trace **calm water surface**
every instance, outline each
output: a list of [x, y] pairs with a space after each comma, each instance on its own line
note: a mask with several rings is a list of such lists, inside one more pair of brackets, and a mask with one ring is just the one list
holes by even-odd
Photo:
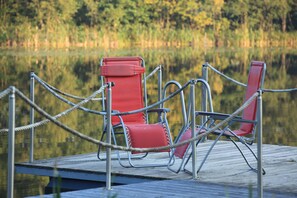
[[[87, 97], [100, 87], [98, 79], [100, 58], [107, 56], [141, 56], [145, 59], [147, 72], [151, 71], [159, 64], [164, 65], [163, 83], [169, 80], [176, 80], [183, 84], [193, 78], [199, 78], [201, 74], [201, 66], [204, 62], [208, 62], [219, 70], [239, 81], [245, 83], [247, 79], [248, 70], [251, 60], [264, 60], [267, 64], [267, 71], [264, 88], [279, 89], [297, 87], [297, 50], [285, 49], [210, 49], [205, 51], [189, 48], [180, 49], [157, 49], [102, 50], [70, 50], [42, 51], [0, 50], [0, 92], [12, 85], [15, 86], [29, 97], [29, 71], [34, 71], [40, 78], [61, 90], [72, 94]], [[297, 127], [296, 122], [297, 104], [296, 99], [297, 93], [264, 93], [263, 98], [263, 143], [297, 146]], [[96, 146], [72, 136], [52, 124], [47, 124], [36, 129], [35, 148], [34, 158], [38, 159], [97, 151]], [[210, 71], [209, 76], [215, 111], [231, 113], [241, 105], [243, 97], [243, 89], [237, 87]], [[75, 111], [60, 120], [75, 129], [95, 138], [100, 137], [102, 122], [100, 117], [79, 111]], [[44, 186], [48, 183], [48, 178], [16, 174], [15, 179], [15, 197], [21, 197], [44, 193]], [[36, 83], [35, 99], [37, 104], [51, 114], [55, 115], [69, 108], [50, 94], [41, 86]], [[0, 134], [0, 162], [1, 166], [0, 179], [0, 197], [6, 197], [7, 165], [7, 134]], [[27, 161], [29, 154], [29, 139], [28, 130], [16, 133], [16, 162]], [[178, 99], [174, 99], [174, 101], [164, 105], [172, 110], [168, 116], [173, 135], [176, 136], [182, 121], [180, 107]], [[29, 106], [16, 97], [16, 126], [21, 126], [29, 123]], [[8, 108], [8, 97], [0, 99], [0, 115], [1, 121], [0, 128], [7, 128]], [[156, 76], [148, 82], [148, 91], [151, 103], [156, 102]], [[92, 102], [85, 106], [100, 111], [100, 103]], [[198, 109], [200, 102], [200, 89], [196, 88], [196, 95]], [[36, 122], [43, 119], [40, 115], [36, 115]]]

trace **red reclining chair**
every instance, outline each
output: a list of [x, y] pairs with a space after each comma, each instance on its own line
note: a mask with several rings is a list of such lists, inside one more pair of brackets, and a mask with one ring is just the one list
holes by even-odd
[[[101, 73], [104, 83], [111, 82], [115, 83], [112, 89], [112, 112], [117, 115], [112, 116], [112, 139], [114, 144], [120, 145], [124, 145], [128, 147], [139, 148], [151, 148], [165, 146], [172, 144], [170, 132], [165, 114], [170, 110], [164, 108], [160, 109], [147, 109], [145, 107], [147, 98], [145, 95], [146, 84], [141, 81], [145, 78], [145, 69], [144, 60], [140, 57], [110, 57], [101, 59]], [[147, 155], [147, 153], [128, 152], [124, 157], [118, 150], [117, 154], [117, 158], [123, 167], [136, 167], [159, 166], [167, 166], [169, 163], [153, 164], [135, 164], [134, 159], [141, 159]], [[152, 112], [158, 113], [158, 122], [153, 124], [148, 123], [147, 114]], [[98, 159], [105, 159], [100, 156], [101, 147], [98, 148]], [[106, 132], [106, 127], [105, 125], [101, 140], [103, 140]], [[170, 149], [158, 151], [161, 152], [166, 152], [170, 154]], [[140, 112], [134, 113], [130, 111], [138, 111], [140, 109], [144, 109], [146, 110]], [[120, 113], [126, 113], [124, 115]]]
[[[255, 158], [257, 161], [257, 157], [250, 147], [255, 139], [255, 134], [256, 132], [255, 127], [257, 123], [257, 99], [256, 99], [244, 109], [241, 117], [237, 116], [230, 121], [228, 126], [222, 129], [214, 131], [209, 135], [215, 135], [217, 137], [211, 146], [201, 163], [197, 171], [197, 173], [200, 171], [211, 151], [219, 139], [223, 136], [232, 141], [241, 154], [247, 164], [252, 170], [256, 171], [256, 169], [252, 167], [237, 144], [235, 140], [239, 141], [246, 146]], [[249, 72], [248, 79], [244, 101], [248, 100], [253, 94], [263, 87], [266, 69], [266, 63], [257, 61], [252, 61]], [[226, 114], [211, 112], [203, 112], [199, 111], [195, 113], [197, 119], [200, 116], [206, 116], [207, 118], [205, 122], [201, 126], [197, 126], [195, 130], [197, 134], [203, 133], [209, 128], [213, 127], [216, 123], [216, 121], [221, 121], [225, 119], [230, 115]], [[183, 159], [179, 168], [175, 170], [176, 169], [168, 168], [172, 171], [177, 173], [181, 170], [186, 170], [185, 167], [191, 157], [191, 154], [187, 155], [190, 145], [186, 143], [186, 145], [176, 148], [173, 154], [175, 157]], [[189, 127], [180, 137], [179, 142], [190, 139], [191, 137], [191, 130]], [[240, 123], [239, 129], [231, 129], [231, 125], [235, 123]], [[197, 145], [199, 144], [201, 140], [198, 140]], [[262, 173], [265, 174], [264, 168]], [[208, 125], [208, 128], [204, 127]]]

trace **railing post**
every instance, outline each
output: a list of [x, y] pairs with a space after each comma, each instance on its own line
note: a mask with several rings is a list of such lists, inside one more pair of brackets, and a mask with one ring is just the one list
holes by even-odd
[[263, 196], [263, 187], [262, 168], [262, 90], [259, 90], [259, 95], [257, 99], [257, 103], [258, 113], [257, 117], [258, 121], [257, 126], [257, 155], [258, 159], [257, 166], [257, 186], [258, 198], [262, 198]]
[[[207, 88], [204, 86], [202, 86], [202, 99], [201, 103], [202, 107], [202, 111], [207, 111]], [[209, 63], [206, 63], [202, 65], [202, 77], [207, 83], [208, 81], [208, 68], [207, 64]]]
[[[158, 81], [158, 101], [161, 101], [161, 99], [162, 95], [161, 97], [162, 91], [162, 67], [160, 64], [159, 66]], [[159, 108], [162, 108], [162, 104], [158, 105], [161, 107]]]
[[[34, 160], [34, 131], [34, 127], [31, 127], [30, 132], [30, 152], [29, 161], [31, 164]], [[30, 100], [34, 103], [35, 103], [34, 92], [35, 85], [34, 76], [34, 72], [31, 72], [30, 75]], [[34, 124], [34, 109], [31, 105], [30, 108], [30, 124]]]
[[[193, 80], [190, 86], [190, 94], [191, 110], [191, 124], [192, 134], [192, 138], [195, 137], [195, 130], [196, 126], [195, 119], [195, 84], [194, 80]], [[192, 178], [195, 179], [196, 179], [197, 175], [196, 168], [196, 141], [192, 141], [191, 143], [192, 149]]]
[[[102, 99], [101, 102], [102, 111], [105, 111], [106, 110], [107, 100], [105, 97], [106, 97], [105, 95], [105, 91], [102, 91], [101, 94]], [[107, 117], [106, 119], [106, 115], [105, 115], [103, 120], [102, 129], [102, 130], [106, 130], [104, 128], [106, 125], [107, 124], [106, 121]], [[100, 75], [101, 87], [104, 86], [105, 82], [104, 84], [104, 78], [105, 77], [101, 76]]]
[[[207, 99], [208, 101], [207, 92], [207, 88], [203, 83], [202, 86], [201, 107], [202, 111], [207, 111], [207, 104], [208, 106]], [[202, 66], [202, 77], [208, 84], [208, 68], [207, 64], [209, 63], [204, 63]], [[205, 116], [204, 116], [202, 116], [201, 120], [201, 124], [202, 126], [204, 122], [205, 124], [206, 118]], [[202, 141], [206, 140], [207, 136], [203, 137]]]
[[15, 153], [15, 87], [11, 87], [11, 92], [9, 96], [9, 121], [8, 140], [8, 179], [7, 186], [8, 184], [7, 194], [7, 198], [13, 198], [14, 186], [14, 165], [15, 157], [14, 159]]
[[[111, 144], [111, 108], [112, 104], [111, 100], [112, 96], [111, 86], [113, 86], [113, 83], [109, 82], [108, 84], [107, 91], [107, 107], [106, 111], [107, 121], [107, 127], [106, 142], [109, 144]], [[111, 190], [111, 148], [107, 147], [106, 150], [106, 188], [107, 190]]]

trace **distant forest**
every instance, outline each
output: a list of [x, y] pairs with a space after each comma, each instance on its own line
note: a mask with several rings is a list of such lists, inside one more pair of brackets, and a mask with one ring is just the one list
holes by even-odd
[[36, 48], [49, 47], [57, 48], [74, 47], [111, 47], [115, 48], [137, 46], [149, 47], [172, 46], [180, 46], [185, 45], [210, 47], [218, 46], [260, 47], [277, 46], [295, 47], [297, 43], [297, 0], [168, 0], [0, 0], [0, 47], [15, 47], [19, 46]]

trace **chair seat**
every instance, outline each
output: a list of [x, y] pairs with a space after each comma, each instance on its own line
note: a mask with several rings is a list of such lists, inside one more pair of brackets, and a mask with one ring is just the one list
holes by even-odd
[[[151, 148], [163, 146], [168, 146], [169, 144], [169, 137], [168, 137], [166, 129], [164, 128], [162, 124], [129, 124], [125, 125], [127, 130], [129, 143], [131, 147], [136, 148]], [[168, 152], [171, 150], [169, 149], [165, 149], [157, 152]], [[134, 152], [132, 153], [136, 153], [138, 152]]]
[[[176, 148], [174, 152], [174, 154], [177, 158], [178, 157], [182, 159], [183, 158], [190, 143], [186, 143], [188, 144], [185, 144]], [[186, 130], [182, 135], [178, 142], [182, 142], [188, 140], [192, 138], [192, 129], [190, 128]], [[195, 132], [196, 136], [198, 132], [200, 134], [207, 132], [206, 131], [205, 129], [202, 129], [198, 127], [198, 129], [197, 127]]]
[[[185, 144], [176, 148], [174, 152], [174, 154], [177, 158], [178, 157], [182, 159], [183, 158], [186, 151], [188, 147], [189, 143]], [[191, 138], [192, 136], [191, 129], [189, 129], [185, 132], [184, 132], [179, 141], [180, 142], [186, 141], [187, 140]]]

